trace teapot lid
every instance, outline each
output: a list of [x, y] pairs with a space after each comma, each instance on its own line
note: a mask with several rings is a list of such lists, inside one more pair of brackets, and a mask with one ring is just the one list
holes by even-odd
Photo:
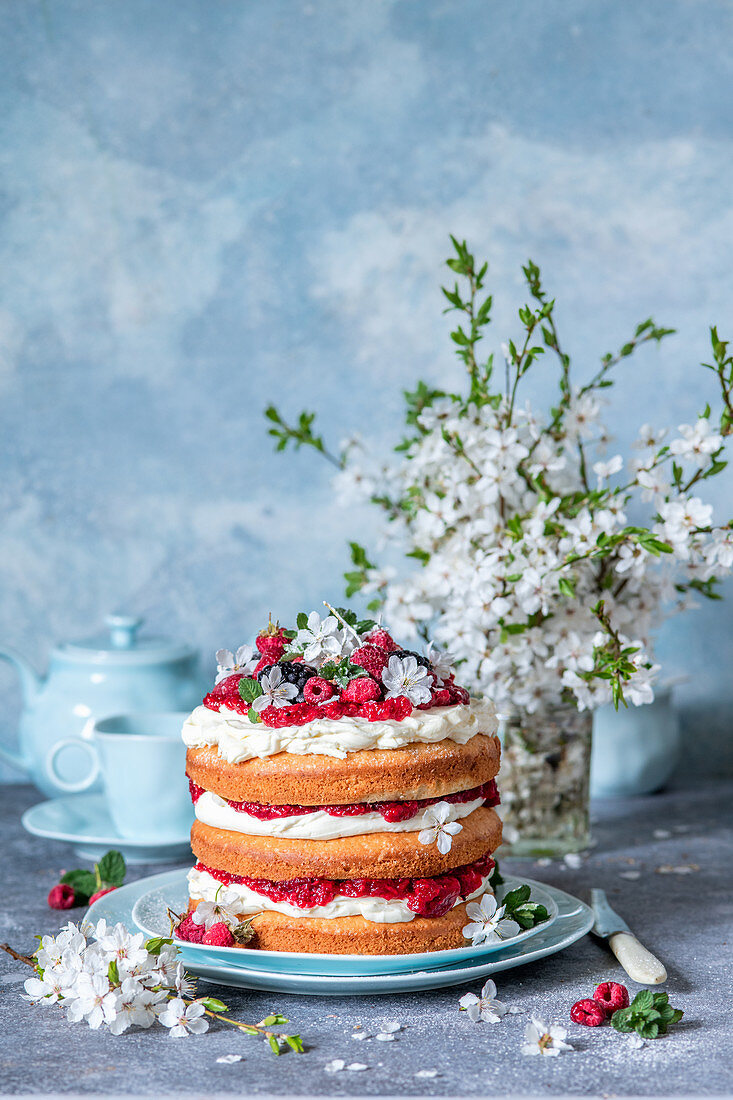
[[168, 662], [193, 656], [195, 651], [192, 647], [162, 637], [150, 636], [137, 637], [137, 633], [144, 621], [141, 617], [118, 614], [112, 614], [104, 617], [108, 632], [77, 642], [66, 642], [55, 648], [54, 655], [62, 659], [77, 662], [93, 662], [108, 665], [150, 664]]

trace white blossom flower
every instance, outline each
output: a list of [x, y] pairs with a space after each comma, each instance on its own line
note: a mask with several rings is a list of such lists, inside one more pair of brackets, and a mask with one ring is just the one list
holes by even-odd
[[455, 658], [453, 654], [446, 650], [440, 648], [431, 641], [428, 646], [426, 656], [430, 663], [437, 680], [438, 685], [444, 684], [455, 671]]
[[334, 1073], [342, 1071], [345, 1067], [346, 1064], [344, 1059], [333, 1059], [325, 1065], [324, 1069], [328, 1073]]
[[661, 501], [669, 491], [670, 487], [669, 481], [662, 467], [645, 470], [639, 470], [636, 476], [636, 480], [643, 490], [641, 497], [642, 501]]
[[97, 972], [92, 974], [83, 973], [79, 975], [73, 991], [73, 999], [70, 999], [67, 1010], [67, 1017], [70, 1022], [79, 1022], [85, 1018], [91, 1029], [98, 1029], [104, 1021], [109, 1024], [115, 1020], [117, 1009], [117, 995], [111, 988], [109, 980], [104, 973]]
[[597, 477], [599, 488], [612, 476], [620, 471], [623, 467], [623, 460], [621, 455], [617, 454], [609, 460], [605, 462], [596, 462], [593, 466], [593, 470]]
[[547, 1056], [557, 1056], [564, 1051], [573, 1049], [571, 1045], [566, 1042], [567, 1029], [559, 1026], [549, 1026], [536, 1017], [532, 1017], [531, 1023], [527, 1024], [524, 1034], [524, 1042], [521, 1048], [522, 1054], [530, 1056], [542, 1055]]
[[412, 704], [417, 706], [429, 702], [432, 694], [431, 685], [432, 681], [429, 672], [414, 656], [400, 657], [391, 655], [387, 664], [382, 671], [382, 680], [386, 690], [385, 699], [406, 696]]
[[216, 1062], [220, 1064], [234, 1064], [242, 1061], [242, 1055], [236, 1054], [230, 1054], [217, 1057]]
[[425, 810], [424, 819], [428, 824], [418, 834], [418, 839], [421, 844], [426, 845], [435, 844], [440, 854], [445, 855], [451, 850], [453, 836], [462, 830], [463, 826], [459, 822], [447, 820], [451, 811], [451, 807], [449, 803], [441, 801]]
[[170, 1029], [171, 1038], [185, 1037], [189, 1034], [202, 1034], [208, 1030], [209, 1022], [204, 1018], [205, 1010], [203, 1004], [197, 1001], [187, 1006], [183, 998], [173, 998], [168, 1001], [166, 1008], [158, 1015], [159, 1022]]
[[720, 449], [723, 444], [723, 439], [716, 429], [712, 428], [708, 418], [700, 417], [693, 426], [684, 424], [678, 426], [680, 437], [672, 440], [669, 446], [671, 454], [689, 459], [701, 468], [707, 464], [711, 455]]
[[618, 557], [615, 566], [615, 571], [620, 574], [629, 572], [636, 576], [642, 576], [645, 568], [645, 559], [648, 552], [638, 543], [622, 543], [618, 550]]
[[507, 1006], [496, 998], [497, 990], [494, 980], [490, 979], [483, 986], [480, 996], [470, 993], [464, 995], [459, 1002], [461, 1009], [465, 1010], [468, 1017], [474, 1022], [481, 1020], [492, 1023], [497, 1023], [508, 1011]]
[[291, 704], [298, 695], [298, 687], [284, 680], [281, 668], [276, 665], [261, 676], [260, 683], [263, 693], [253, 700], [252, 706], [258, 713], [270, 706], [281, 708]]
[[240, 922], [236, 910], [239, 903], [238, 895], [233, 891], [220, 887], [213, 902], [205, 901], [200, 901], [192, 913], [193, 923], [204, 926], [208, 932], [215, 924], [223, 922], [228, 925], [235, 925]]
[[196, 990], [196, 980], [189, 977], [182, 963], [178, 962], [173, 977], [170, 987], [176, 991], [180, 997], [191, 998], [195, 996]]
[[470, 921], [463, 929], [464, 937], [472, 940], [472, 944], [476, 946], [486, 943], [499, 943], [518, 935], [521, 930], [519, 924], [513, 920], [504, 916], [505, 912], [505, 906], [499, 906], [493, 894], [485, 893], [479, 902], [469, 902], [466, 908], [466, 914]]
[[600, 411], [600, 402], [589, 392], [583, 395], [576, 393], [572, 395], [564, 421], [564, 427], [568, 437], [572, 439], [588, 439], [592, 436]]
[[43, 977], [34, 977], [27, 979], [24, 983], [26, 994], [23, 998], [33, 1003], [54, 1004], [65, 998], [76, 979], [77, 973], [59, 965], [58, 967], [48, 966], [44, 969]]
[[235, 653], [227, 649], [221, 649], [216, 652], [217, 670], [216, 683], [236, 673], [240, 673], [246, 676], [250, 676], [258, 662], [258, 658], [255, 654], [252, 646], [246, 644], [239, 647]]
[[114, 960], [120, 968], [131, 970], [145, 963], [148, 957], [148, 952], [143, 945], [145, 937], [142, 932], [134, 934], [129, 933], [122, 923], [117, 923], [113, 930], [106, 930], [104, 935], [98, 941], [100, 949], [104, 952], [108, 962]]
[[690, 554], [688, 543], [691, 535], [699, 528], [706, 528], [710, 525], [712, 517], [712, 506], [704, 504], [697, 496], [687, 499], [680, 497], [679, 499], [663, 503], [658, 510], [663, 521], [663, 537], [673, 545], [675, 553], [686, 561]]
[[304, 660], [310, 665], [340, 657], [343, 649], [343, 639], [340, 634], [340, 624], [335, 616], [329, 615], [321, 619], [320, 615], [315, 611], [308, 614], [307, 627], [299, 630], [295, 640], [296, 647], [303, 650]]
[[654, 429], [650, 424], [644, 423], [639, 430], [637, 441], [632, 445], [638, 449], [656, 449], [661, 444], [667, 433], [666, 429]]

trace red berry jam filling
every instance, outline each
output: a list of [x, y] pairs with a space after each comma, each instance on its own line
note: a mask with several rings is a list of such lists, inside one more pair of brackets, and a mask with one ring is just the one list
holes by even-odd
[[464, 898], [478, 890], [495, 865], [492, 855], [486, 854], [474, 863], [454, 869], [448, 873], [429, 878], [333, 880], [317, 878], [308, 878], [277, 882], [236, 875], [209, 867], [200, 862], [196, 864], [196, 870], [206, 872], [224, 885], [241, 884], [275, 902], [285, 902], [300, 908], [311, 908], [328, 904], [338, 896], [354, 898], [379, 897], [388, 900], [400, 899], [405, 901], [409, 909], [419, 916], [438, 917], [448, 912], [460, 898]]
[[[485, 805], [491, 807], [499, 804], [500, 800], [495, 780], [486, 783], [469, 790], [448, 795], [416, 800], [392, 801], [338, 805], [303, 806], [293, 805], [271, 805], [225, 799], [232, 808], [261, 820], [273, 820], [285, 817], [304, 815], [318, 811], [323, 811], [334, 817], [352, 817], [376, 812], [381, 814], [385, 821], [392, 823], [407, 820], [415, 816], [423, 809], [442, 801], [454, 804], [462, 804], [482, 798]], [[205, 791], [189, 778], [189, 787], [194, 805]]]

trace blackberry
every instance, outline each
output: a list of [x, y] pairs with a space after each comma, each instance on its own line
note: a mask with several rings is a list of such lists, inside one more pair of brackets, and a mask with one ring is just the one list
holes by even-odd
[[389, 657], [395, 656], [401, 658], [405, 658], [411, 656], [415, 658], [418, 664], [428, 669], [432, 667], [427, 657], [417, 652], [404, 649], [399, 649], [390, 653]]
[[260, 682], [263, 676], [277, 666], [281, 671], [283, 681], [295, 685], [299, 693], [293, 702], [304, 702], [303, 689], [308, 680], [318, 675], [317, 670], [313, 667], [302, 662], [280, 661], [262, 668], [256, 676]]

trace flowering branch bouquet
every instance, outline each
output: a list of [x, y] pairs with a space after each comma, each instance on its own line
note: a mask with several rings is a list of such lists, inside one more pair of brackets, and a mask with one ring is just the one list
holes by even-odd
[[[523, 337], [503, 345], [503, 384], [497, 384], [494, 355], [482, 359], [479, 346], [491, 319], [492, 299], [484, 290], [488, 264], [478, 265], [466, 244], [451, 237], [456, 254], [446, 262], [458, 279], [442, 293], [460, 321], [450, 335], [467, 373], [462, 392], [448, 392], [420, 382], [406, 397], [407, 435], [396, 448], [397, 458], [385, 463], [370, 462], [359, 442], [351, 439], [336, 455], [314, 430], [314, 414], [303, 412], [293, 426], [272, 405], [265, 411], [278, 449], [310, 445], [337, 467], [336, 486], [344, 498], [371, 500], [387, 518], [387, 529], [399, 537], [412, 567], [399, 579], [391, 569], [378, 570], [363, 546], [351, 543], [353, 568], [346, 574], [348, 595], [360, 590], [406, 637], [429, 636], [448, 645], [460, 664], [463, 681], [495, 702], [531, 713], [547, 704], [572, 701], [582, 710], [607, 702], [642, 704], [653, 700], [654, 662], [651, 633], [663, 614], [689, 605], [693, 592], [716, 599], [716, 583], [733, 565], [733, 529], [713, 523], [713, 509], [697, 495], [702, 483], [724, 470], [724, 442], [733, 429], [733, 358], [713, 327], [711, 369], [720, 384], [721, 406], [714, 416], [709, 406], [675, 433], [641, 425], [634, 458], [601, 455], [610, 438], [600, 419], [603, 391], [613, 384], [615, 369], [645, 343], [661, 341], [674, 331], [644, 320], [617, 353], [605, 355], [590, 380], [577, 386], [557, 331], [554, 300], [546, 294], [538, 267], [530, 261], [523, 269], [530, 300], [518, 312]], [[557, 399], [545, 414], [520, 401], [520, 386], [545, 354], [554, 356], [559, 367]], [[629, 523], [628, 512], [646, 511], [646, 522]]]
[[229, 1010], [226, 1004], [211, 996], [196, 997], [196, 981], [186, 972], [178, 957], [178, 948], [171, 938], [153, 937], [146, 940], [142, 932], [130, 933], [121, 922], [112, 927], [102, 918], [94, 924], [88, 922], [78, 925], [70, 922], [55, 936], [38, 936], [39, 946], [32, 956], [21, 955], [7, 944], [0, 944], [0, 949], [32, 968], [36, 975], [25, 981], [25, 1000], [42, 1006], [62, 1005], [69, 1023], [86, 1023], [94, 1030], [104, 1027], [113, 1035], [121, 1035], [132, 1026], [147, 1029], [157, 1022], [167, 1028], [172, 1039], [203, 1034], [208, 1030], [210, 1018], [232, 1026], [244, 1034], [265, 1039], [274, 1053], [279, 1055], [286, 1046], [298, 1053], [305, 1051], [299, 1035], [272, 1031], [270, 1027], [290, 1022], [277, 1012], [256, 1024], [239, 1021], [225, 1015]]

